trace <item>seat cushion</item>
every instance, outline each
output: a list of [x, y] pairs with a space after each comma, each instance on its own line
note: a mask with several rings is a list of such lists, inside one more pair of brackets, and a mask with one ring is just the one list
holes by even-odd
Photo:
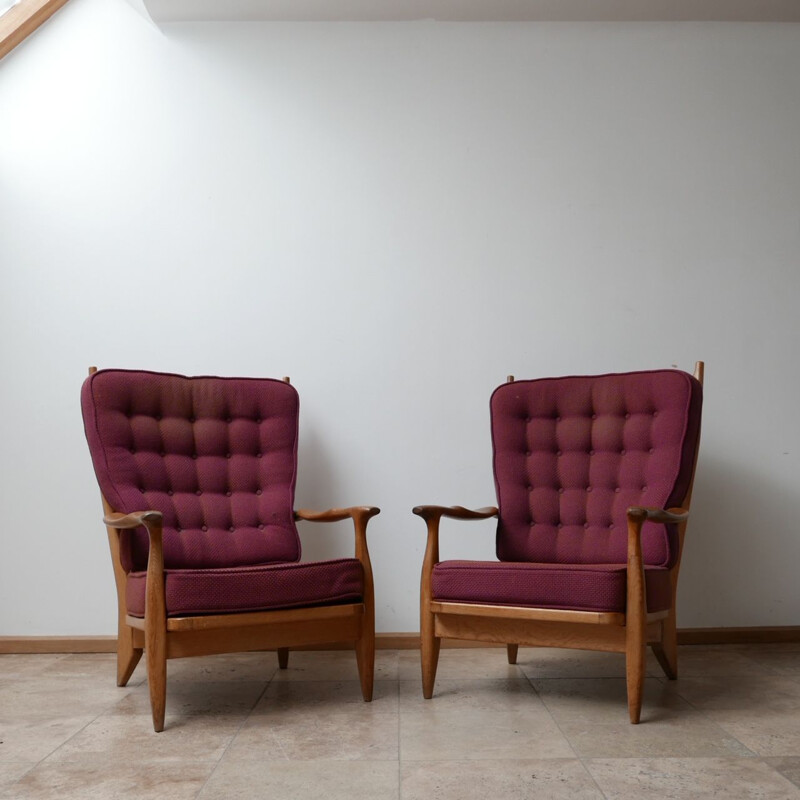
[[[445, 561], [436, 565], [433, 572], [433, 595], [435, 600], [455, 602], [603, 612], [626, 612], [626, 564], [601, 564], [597, 565], [462, 561]], [[667, 568], [645, 567], [647, 612], [663, 611], [671, 607], [671, 587]]]
[[[283, 609], [360, 601], [363, 590], [363, 570], [358, 559], [349, 558], [328, 561], [198, 570], [165, 570], [166, 614], [171, 617], [204, 614], [216, 614]], [[144, 617], [146, 572], [140, 571], [128, 574], [126, 597], [128, 614]]]

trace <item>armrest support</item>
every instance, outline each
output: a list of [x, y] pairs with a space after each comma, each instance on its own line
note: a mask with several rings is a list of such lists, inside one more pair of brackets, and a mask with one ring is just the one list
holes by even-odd
[[314, 522], [335, 522], [349, 518], [353, 520], [355, 537], [355, 556], [361, 563], [364, 571], [365, 587], [365, 593], [372, 602], [373, 584], [372, 571], [366, 536], [367, 526], [370, 519], [380, 513], [380, 508], [369, 506], [356, 506], [340, 509], [336, 508], [323, 511], [316, 511], [305, 509], [299, 509], [295, 511], [295, 519]]
[[152, 510], [124, 514], [117, 512], [113, 512], [105, 515], [103, 520], [106, 525], [118, 530], [135, 528], [141, 526], [149, 529], [156, 527], [160, 528], [163, 520], [163, 516], [161, 512]]
[[680, 523], [686, 521], [689, 515], [689, 511], [682, 508], [672, 508], [667, 510], [648, 507], [629, 507], [627, 511], [628, 518], [638, 520], [642, 523], [645, 521], [651, 521], [661, 523]]
[[336, 508], [323, 511], [316, 511], [305, 509], [299, 509], [295, 511], [295, 519], [300, 520], [316, 522], [335, 522], [350, 518], [354, 520], [361, 518], [367, 520], [380, 513], [380, 509], [376, 507], [364, 506], [348, 507], [340, 509]]
[[145, 593], [145, 635], [146, 647], [152, 651], [164, 649], [165, 645], [163, 638], [166, 630], [166, 611], [163, 544], [163, 513], [153, 510], [129, 513], [109, 512], [104, 517], [104, 524], [118, 531], [142, 526], [146, 528], [149, 538], [149, 544]]
[[472, 510], [459, 506], [420, 505], [413, 508], [412, 513], [419, 516], [427, 521], [436, 518], [437, 520], [442, 517], [464, 520], [478, 520], [490, 518], [496, 516], [498, 512], [497, 507], [484, 507], [476, 510]]

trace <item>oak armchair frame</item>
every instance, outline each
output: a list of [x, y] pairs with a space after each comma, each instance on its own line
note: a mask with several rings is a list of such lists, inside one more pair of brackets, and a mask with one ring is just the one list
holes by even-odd
[[[646, 648], [649, 644], [668, 679], [677, 679], [677, 656], [676, 599], [678, 577], [695, 475], [694, 468], [682, 506], [665, 509], [631, 507], [627, 509], [627, 595], [625, 612], [598, 612], [435, 601], [432, 590], [433, 568], [439, 561], [439, 529], [441, 519], [480, 520], [496, 517], [499, 510], [494, 506], [471, 510], [458, 506], [420, 505], [411, 510], [427, 523], [427, 542], [422, 569], [420, 599], [421, 660], [423, 697], [432, 698], [442, 637], [506, 644], [508, 663], [516, 664], [519, 645], [571, 648], [624, 653], [626, 657], [626, 673], [628, 708], [631, 723], [637, 724], [640, 720], [644, 684]], [[651, 613], [647, 611], [641, 537], [642, 525], [647, 521], [676, 524], [678, 532], [678, 555], [670, 573], [672, 600], [669, 610]], [[697, 361], [693, 375], [702, 385], [705, 363]]]

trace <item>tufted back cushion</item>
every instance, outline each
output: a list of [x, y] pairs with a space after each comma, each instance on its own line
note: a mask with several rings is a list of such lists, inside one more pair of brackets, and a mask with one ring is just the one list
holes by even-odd
[[[268, 379], [193, 377], [141, 371], [103, 370], [91, 375], [84, 383], [81, 397], [85, 430], [101, 493], [115, 510], [125, 513], [153, 509], [163, 512], [165, 567], [170, 568], [230, 567], [300, 560], [300, 545], [293, 514], [296, 467], [299, 398], [294, 388], [285, 382]], [[122, 537], [123, 566], [127, 569], [145, 569], [147, 559], [147, 533], [141, 528]]]
[[[702, 387], [696, 379], [676, 369], [589, 377], [570, 377], [512, 382], [501, 386], [492, 395], [491, 408], [495, 479], [499, 510], [497, 553], [500, 560], [551, 563], [627, 563], [627, 507], [638, 505], [666, 508], [682, 504], [691, 482], [700, 430]], [[677, 557], [677, 533], [674, 527], [646, 522], [643, 532], [643, 554], [646, 565], [670, 567]]]

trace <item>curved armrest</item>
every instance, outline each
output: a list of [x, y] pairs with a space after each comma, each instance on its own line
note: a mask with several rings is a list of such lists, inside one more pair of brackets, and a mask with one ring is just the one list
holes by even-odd
[[340, 509], [336, 508], [323, 511], [316, 511], [305, 509], [299, 509], [294, 512], [296, 520], [310, 521], [315, 522], [334, 522], [343, 520], [349, 518], [354, 519], [361, 518], [367, 520], [380, 513], [380, 509], [376, 507], [364, 506], [358, 506]]
[[420, 505], [413, 508], [412, 513], [421, 517], [426, 520], [437, 519], [443, 517], [464, 520], [478, 520], [490, 518], [496, 516], [498, 512], [497, 507], [484, 507], [476, 510], [472, 510], [459, 506]]
[[163, 520], [163, 513], [153, 510], [148, 511], [134, 512], [130, 514], [124, 514], [117, 512], [113, 512], [106, 515], [103, 519], [105, 524], [118, 530], [127, 529], [143, 526], [149, 529], [153, 526], [160, 526]]
[[689, 511], [682, 508], [672, 508], [667, 510], [648, 507], [631, 507], [627, 509], [627, 513], [629, 520], [634, 520], [642, 522], [647, 521], [651, 521], [661, 523], [679, 523], [688, 519]]
[[365, 593], [372, 597], [372, 572], [366, 537], [366, 530], [369, 519], [380, 513], [380, 508], [368, 506], [357, 506], [340, 509], [331, 509], [324, 511], [314, 511], [306, 509], [299, 509], [294, 512], [296, 520], [316, 522], [335, 522], [349, 518], [353, 519], [355, 538], [355, 557], [361, 562], [365, 575]]

